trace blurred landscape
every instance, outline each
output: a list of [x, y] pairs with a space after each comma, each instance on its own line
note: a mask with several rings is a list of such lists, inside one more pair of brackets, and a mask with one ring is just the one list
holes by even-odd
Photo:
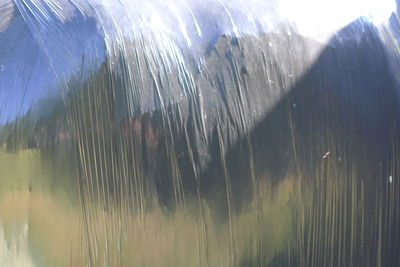
[[[90, 65], [92, 59], [74, 59], [68, 69], [80, 65], [71, 75], [62, 74], [57, 84], [48, 83], [48, 94], [22, 108], [20, 114], [0, 124], [0, 266], [230, 266], [235, 267], [274, 266], [400, 266], [400, 197], [399, 88], [396, 65], [400, 50], [391, 28], [377, 28], [362, 16], [341, 29], [325, 44], [297, 33], [296, 27], [282, 24], [273, 32], [248, 35], [221, 34], [206, 46], [202, 61], [174, 39], [163, 39], [157, 35], [146, 38], [119, 38], [115, 44], [96, 42], [95, 48], [107, 47], [106, 56]], [[81, 13], [78, 21], [88, 22], [87, 31], [92, 33], [94, 22]], [[102, 39], [91, 33], [90, 40]], [[161, 42], [166, 51], [159, 49], [157, 42]], [[0, 41], [4, 37], [0, 22]], [[391, 22], [399, 22], [393, 14]]]

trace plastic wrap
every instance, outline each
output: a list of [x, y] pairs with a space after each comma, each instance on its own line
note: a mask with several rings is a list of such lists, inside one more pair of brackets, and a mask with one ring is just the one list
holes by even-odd
[[106, 0], [0, 0], [0, 266], [398, 266], [400, 244], [399, 107], [400, 26], [395, 1], [278, 1], [172, 0], [168, 1]]

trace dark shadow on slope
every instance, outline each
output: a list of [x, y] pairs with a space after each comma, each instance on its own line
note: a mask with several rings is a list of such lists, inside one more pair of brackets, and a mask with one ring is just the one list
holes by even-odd
[[[399, 137], [399, 108], [397, 99], [399, 87], [391, 75], [382, 42], [375, 27], [360, 18], [337, 33], [308, 73], [303, 77], [283, 100], [257, 127], [250, 135], [257, 172], [271, 172], [270, 176], [276, 183], [287, 176], [297, 172], [312, 186], [320, 174], [314, 172], [321, 163], [334, 164], [344, 171], [350, 180], [354, 175], [352, 171], [357, 170], [354, 178], [364, 184], [366, 198], [360, 206], [365, 205], [365, 224], [353, 225], [358, 229], [362, 228], [367, 229], [354, 240], [351, 236], [351, 221], [350, 202], [344, 202], [343, 213], [338, 222], [342, 225], [343, 239], [328, 244], [324, 230], [331, 231], [333, 226], [318, 225], [309, 217], [305, 227], [304, 238], [314, 236], [316, 227], [321, 233], [320, 239], [311, 239], [302, 249], [283, 252], [268, 264], [267, 259], [250, 257], [244, 257], [239, 266], [289, 266], [324, 266], [329, 263], [333, 266], [375, 266], [379, 263], [383, 266], [399, 266], [400, 258], [397, 252], [400, 248], [398, 221], [391, 216], [390, 205], [398, 207], [398, 199], [393, 197], [394, 192], [389, 190], [395, 164], [394, 152], [397, 156], [396, 144]], [[232, 185], [232, 196], [236, 199], [235, 204], [238, 209], [251, 199], [251, 183], [242, 181], [249, 169], [241, 170], [245, 165], [247, 154], [241, 156], [242, 146], [247, 146], [248, 141], [244, 140], [227, 155]], [[326, 214], [326, 209], [314, 203], [315, 214]], [[326, 201], [327, 195], [316, 200], [322, 202]], [[294, 225], [300, 224], [300, 218], [295, 218]], [[335, 218], [331, 217], [326, 222], [327, 224]], [[272, 160], [273, 167], [266, 164]], [[354, 194], [349, 190], [346, 196]], [[341, 250], [347, 246], [348, 250]], [[354, 250], [350, 255], [350, 249]]]

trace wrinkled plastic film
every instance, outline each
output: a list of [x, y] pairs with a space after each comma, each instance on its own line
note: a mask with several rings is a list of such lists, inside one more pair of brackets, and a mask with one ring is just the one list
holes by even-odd
[[3, 0], [0, 8], [0, 266], [339, 266], [395, 266], [399, 264], [399, 147], [399, 19], [394, 2], [375, 4], [371, 1], [348, 3], [326, 1], [325, 5], [309, 0], [300, 5], [292, 1], [163, 1]]

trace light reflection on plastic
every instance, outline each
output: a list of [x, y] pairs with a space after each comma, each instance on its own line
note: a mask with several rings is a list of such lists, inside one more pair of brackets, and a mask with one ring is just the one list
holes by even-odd
[[396, 3], [392, 0], [338, 0], [334, 1], [328, 0], [305, 0], [301, 1], [291, 0], [283, 0], [279, 2], [279, 11], [282, 17], [286, 18], [290, 21], [294, 22], [301, 34], [308, 35], [325, 40], [335, 31], [361, 16], [365, 17], [376, 25], [386, 22], [391, 14], [396, 11]]

